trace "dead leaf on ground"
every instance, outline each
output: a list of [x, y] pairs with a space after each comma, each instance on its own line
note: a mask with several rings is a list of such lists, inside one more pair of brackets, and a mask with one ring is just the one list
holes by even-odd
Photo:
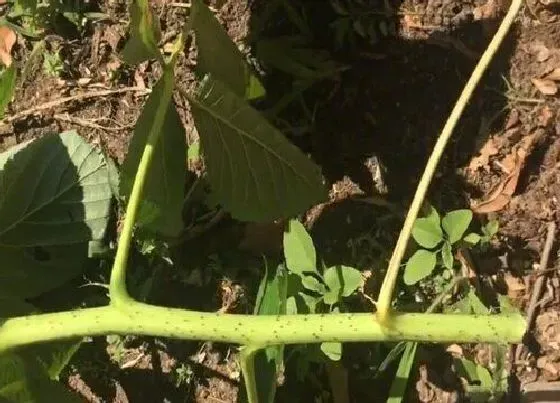
[[505, 180], [500, 183], [491, 194], [487, 200], [473, 206], [471, 208], [475, 213], [482, 214], [486, 214], [498, 211], [505, 207], [509, 203], [518, 183], [521, 168], [519, 164], [517, 169], [506, 177]]
[[506, 131], [515, 127], [519, 125], [520, 121], [520, 114], [518, 110], [516, 109], [512, 109], [508, 117], [508, 119], [505, 125], [505, 129]]
[[510, 201], [516, 189], [521, 171], [524, 167], [526, 158], [532, 149], [538, 133], [538, 131], [524, 137], [515, 149], [503, 159], [501, 165], [503, 170], [509, 174], [497, 185], [486, 200], [471, 206], [474, 213], [485, 214], [498, 211], [504, 208]]
[[495, 155], [500, 151], [497, 147], [493, 138], [489, 138], [487, 142], [483, 145], [479, 152], [479, 156], [473, 157], [470, 162], [468, 168], [472, 172], [478, 170], [478, 168], [485, 167], [483, 168], [488, 169], [489, 158], [494, 155]]
[[504, 275], [504, 280], [507, 286], [507, 292], [508, 296], [512, 299], [518, 299], [524, 292], [526, 288], [524, 283], [521, 279], [510, 274], [506, 272]]
[[141, 73], [137, 70], [135, 70], [134, 74], [134, 78], [136, 86], [137, 87], [143, 89], [147, 88], [146, 87], [145, 80], [144, 82], [143, 74]]
[[557, 93], [558, 89], [556, 84], [554, 81], [547, 79], [541, 79], [533, 78], [531, 81], [537, 89], [540, 92], [545, 95], [554, 95]]
[[553, 70], [544, 77], [544, 79], [554, 81], [560, 81], [560, 68], [556, 68]]
[[560, 0], [539, 0], [540, 3], [546, 7], [552, 8], [560, 6]]
[[539, 62], [543, 62], [549, 59], [550, 57], [550, 50], [541, 42], [540, 42], [535, 45], [535, 49], [537, 50], [537, 61]]
[[549, 106], [545, 105], [540, 111], [537, 117], [537, 121], [539, 126], [544, 127], [548, 127], [552, 122], [554, 117], [554, 113]]
[[0, 26], [0, 61], [7, 67], [11, 66], [12, 61], [11, 52], [12, 48], [16, 41], [16, 33], [11, 29], [6, 26]]
[[481, 20], [493, 18], [497, 16], [501, 11], [500, 3], [495, 0], [488, 0], [487, 2], [481, 5], [474, 8], [473, 11], [473, 17], [476, 22]]
[[457, 344], [452, 344], [447, 347], [446, 351], [456, 358], [462, 358], [463, 356], [463, 350], [461, 346]]

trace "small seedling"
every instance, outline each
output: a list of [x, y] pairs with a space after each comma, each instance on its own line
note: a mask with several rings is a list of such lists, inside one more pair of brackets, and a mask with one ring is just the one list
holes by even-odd
[[60, 51], [58, 50], [51, 52], [45, 52], [44, 56], [43, 65], [43, 71], [48, 75], [52, 77], [59, 77], [64, 70], [64, 63], [60, 55]]
[[189, 387], [194, 379], [194, 373], [190, 365], [182, 363], [181, 365], [174, 370], [173, 377], [175, 382], [175, 386], [178, 388], [182, 386]]
[[428, 215], [415, 221], [412, 231], [413, 238], [420, 247], [409, 259], [406, 264], [404, 274], [404, 282], [408, 285], [413, 285], [429, 276], [434, 270], [438, 264], [438, 257], [440, 263], [448, 272], [443, 278], [451, 278], [455, 260], [453, 250], [461, 243], [466, 246], [471, 247], [479, 243], [486, 244], [497, 233], [498, 225], [494, 220], [490, 222], [482, 228], [482, 234], [472, 232], [465, 234], [471, 223], [473, 214], [471, 210], [466, 209], [451, 211], [441, 218], [436, 209], [431, 207]]
[[[343, 298], [348, 297], [360, 288], [363, 282], [361, 274], [357, 269], [342, 265], [332, 266], [319, 271], [317, 267], [316, 253], [312, 239], [301, 222], [294, 220], [290, 220], [283, 241], [286, 266], [290, 274], [296, 277], [295, 281], [287, 300], [288, 311], [292, 313], [340, 313], [343, 306]], [[326, 356], [335, 361], [340, 360], [342, 353], [341, 343], [326, 342], [321, 344], [321, 349]]]

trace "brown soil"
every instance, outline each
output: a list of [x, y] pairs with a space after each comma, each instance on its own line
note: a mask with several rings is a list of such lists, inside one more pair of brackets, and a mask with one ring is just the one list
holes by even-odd
[[[377, 25], [386, 27], [374, 44], [359, 40], [354, 46], [336, 50], [330, 25], [337, 17], [326, 1], [289, 2], [306, 14], [314, 47], [330, 51], [334, 60], [348, 68], [331, 79], [320, 81], [281, 113], [280, 119], [290, 128], [285, 134], [319, 163], [332, 187], [331, 202], [311, 210], [307, 215], [318, 249], [325, 261], [350, 263], [371, 274], [368, 294], [375, 294], [402, 219], [433, 145], [455, 101], [507, 6], [497, 1], [407, 0], [402, 4], [388, 2], [393, 10], [401, 10], [397, 19], [381, 0], [367, 2]], [[477, 215], [478, 222], [497, 217], [500, 223], [498, 241], [493, 244], [492, 256], [505, 256], [507, 264], [488, 268], [487, 256], [475, 256], [481, 278], [492, 278], [500, 269], [504, 275], [522, 279], [522, 286], [508, 292], [524, 310], [535, 278], [530, 272], [541, 256], [548, 221], [560, 222], [560, 112], [558, 95], [543, 95], [533, 83], [560, 66], [560, 19], [557, 1], [528, 0], [515, 26], [464, 115], [443, 158], [430, 191], [429, 200], [443, 212], [491, 200], [497, 186], [508, 178], [514, 167], [519, 169], [518, 181], [507, 203], [491, 212]], [[25, 82], [20, 82], [7, 117], [71, 95], [77, 98], [0, 125], [0, 149], [47, 133], [72, 129], [103, 149], [120, 164], [123, 160], [132, 130], [147, 95], [144, 89], [152, 87], [160, 72], [155, 64], [145, 63], [135, 69], [124, 66], [117, 56], [126, 39], [126, 8], [119, 2], [101, 0], [98, 8], [111, 19], [86, 26], [84, 33], [74, 38], [52, 36], [47, 41], [47, 49], [60, 49], [65, 65], [60, 77], [48, 76], [39, 63]], [[226, 346], [131, 338], [117, 355], [103, 339], [95, 339], [77, 353], [68, 372], [68, 384], [88, 401], [141, 402], [164, 401], [235, 402], [240, 384], [235, 351]], [[252, 312], [248, 296], [259, 279], [252, 270], [205, 271], [243, 235], [241, 256], [235, 256], [228, 267], [247, 267], [246, 253], [278, 252], [279, 226], [247, 227], [225, 219], [211, 232], [187, 245], [181, 255], [188, 273], [177, 286], [175, 274], [164, 275], [161, 293], [152, 298], [159, 303], [215, 311]], [[509, 362], [516, 377], [512, 378], [511, 400], [526, 382], [560, 380], [558, 315], [560, 299], [559, 261], [553, 252], [534, 333], [536, 344]], [[271, 19], [263, 22], [261, 16], [278, 2], [227, 0], [211, 2], [232, 38], [253, 59], [252, 45], [260, 38], [295, 32], [281, 8], [273, 12]], [[410, 401], [451, 401], [462, 393], [460, 381], [449, 370], [449, 352], [426, 348], [419, 353], [421, 364], [414, 370]], [[350, 402], [384, 401], [391, 377], [372, 379], [373, 357], [386, 347], [373, 345], [349, 346], [345, 361], [350, 383]], [[288, 378], [279, 392], [278, 401], [329, 401], [327, 374], [312, 374], [311, 383], [303, 384]], [[160, 0], [152, 3], [168, 40], [178, 34], [189, 9], [172, 6], [170, 1]], [[384, 166], [383, 177], [390, 207], [350, 199], [359, 193], [377, 197], [379, 180], [366, 162], [375, 154]], [[285, 92], [290, 78], [261, 66], [265, 74], [269, 97], [259, 108], [271, 107]], [[177, 73], [183, 84], [194, 81], [190, 71], [194, 55], [188, 54], [181, 62]], [[190, 381], [177, 387], [170, 374], [184, 364], [194, 373]], [[15, 51], [18, 64], [30, 55], [30, 43], [19, 36]], [[176, 98], [188, 135], [195, 136], [187, 106]], [[521, 147], [527, 154], [521, 166], [511, 165], [511, 157]], [[127, 87], [128, 91], [99, 96], [83, 96], [97, 91]], [[464, 347], [470, 356], [479, 356], [486, 346]], [[362, 310], [370, 309], [366, 299], [353, 302]], [[420, 388], [430, 380], [433, 393]], [[194, 259], [186, 250], [201, 250]]]

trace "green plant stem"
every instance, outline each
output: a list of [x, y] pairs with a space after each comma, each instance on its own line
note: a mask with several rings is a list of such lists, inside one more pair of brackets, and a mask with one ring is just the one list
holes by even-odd
[[247, 399], [249, 403], [258, 403], [258, 392], [256, 380], [255, 363], [255, 356], [258, 351], [265, 347], [259, 346], [245, 346], [245, 349], [241, 351], [240, 360], [241, 368], [245, 385], [247, 395]]
[[368, 313], [346, 314], [280, 315], [238, 315], [196, 312], [179, 309], [159, 307], [132, 301], [128, 305], [116, 307], [112, 305], [66, 312], [35, 315], [5, 319], [0, 328], [0, 351], [37, 342], [44, 342], [74, 337], [113, 334], [128, 334], [147, 335], [192, 340], [204, 340], [262, 347], [280, 344], [298, 344], [328, 342], [415, 341], [441, 343], [456, 342], [484, 342], [519, 343], [525, 331], [526, 325], [524, 318], [519, 314], [481, 315], [458, 315], [406, 313], [396, 313], [388, 326], [382, 325]]
[[417, 217], [430, 183], [446, 145], [463, 112], [479, 82], [510, 28], [524, 0], [513, 0], [499, 28], [481, 57], [455, 105], [438, 139], [430, 156], [410, 207], [396, 245], [389, 263], [387, 273], [384, 279], [377, 302], [377, 318], [382, 323], [386, 323], [390, 318], [392, 296], [398, 275], [398, 270], [403, 258], [411, 233], [413, 225]]
[[126, 269], [134, 227], [147, 175], [161, 131], [168, 108], [172, 98], [174, 81], [174, 62], [164, 66], [164, 72], [161, 79], [164, 80], [164, 90], [149, 133], [148, 139], [141, 158], [128, 203], [126, 209], [125, 218], [119, 240], [113, 268], [111, 274], [109, 290], [111, 303], [118, 306], [132, 303], [133, 301], [129, 295], [126, 286]]

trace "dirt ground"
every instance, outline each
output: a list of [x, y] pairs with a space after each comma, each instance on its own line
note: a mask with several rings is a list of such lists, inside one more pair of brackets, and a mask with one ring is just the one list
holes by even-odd
[[[385, 200], [400, 212], [406, 210], [433, 145], [453, 105], [509, 4], [504, 0], [447, 0], [363, 1], [377, 30], [375, 42], [358, 39], [353, 46], [337, 48], [331, 24], [339, 17], [326, 1], [287, 1], [305, 14], [313, 48], [328, 51], [333, 61], [345, 69], [315, 84], [279, 114], [287, 136], [321, 165], [331, 186], [331, 203], [313, 209], [306, 215], [318, 249], [327, 262], [349, 262], [372, 272], [385, 265], [402, 220], [382, 206], [354, 202], [348, 198], [359, 191], [377, 195], [381, 181]], [[538, 313], [527, 344], [510, 354], [510, 401], [516, 401], [528, 383], [546, 389], [545, 383], [560, 380], [560, 263], [557, 239], [547, 267], [538, 267], [550, 221], [560, 225], [560, 6], [557, 0], [527, 0], [512, 30], [462, 118], [440, 164], [428, 198], [441, 211], [470, 206], [481, 223], [496, 218], [501, 227], [489, 253], [473, 257], [479, 278], [506, 284], [504, 292], [526, 311], [536, 279], [545, 275], [543, 294], [538, 296]], [[86, 25], [85, 31], [68, 38], [54, 35], [46, 39], [47, 50], [60, 49], [65, 68], [57, 78], [46, 74], [39, 60], [24, 82], [19, 79], [16, 96], [0, 126], [0, 149], [51, 132], [73, 129], [121, 163], [148, 90], [160, 75], [156, 64], [145, 62], [136, 69], [125, 66], [117, 55], [126, 40], [127, 13], [124, 1], [102, 0], [91, 5], [111, 18]], [[68, 376], [68, 384], [90, 402], [152, 402], [156, 401], [235, 402], [239, 391], [239, 373], [232, 346], [130, 338], [117, 345], [96, 337], [74, 357]], [[155, 297], [160, 303], [215, 311], [252, 312], [247, 291], [255, 288], [255, 270], [243, 270], [245, 255], [233, 257], [225, 275], [204, 269], [220, 266], [221, 260], [208, 258], [219, 255], [230, 242], [240, 243], [240, 254], [279, 251], [281, 234], [276, 226], [247, 226], [225, 219], [212, 234], [184, 247], [202, 249], [200, 261], [190, 262], [190, 272], [177, 287], [171, 274], [163, 280], [165, 292]], [[286, 92], [288, 78], [260, 63], [254, 48], [258, 40], [297, 32], [278, 1], [223, 0], [210, 2], [231, 36], [263, 73], [269, 97], [259, 108], [272, 108]], [[421, 363], [413, 375], [418, 388], [411, 388], [410, 401], [461, 401], [461, 387], [456, 378], [446, 376], [446, 351], [427, 347], [420, 352]], [[349, 346], [345, 364], [348, 371], [351, 402], [384, 401], [390, 379], [371, 379], [369, 355], [378, 345]], [[287, 378], [277, 401], [329, 401], [325, 374], [318, 374], [309, 386]], [[188, 15], [188, 9], [166, 0], [152, 1], [167, 41], [175, 38]], [[178, 74], [184, 86], [193, 81], [191, 52], [179, 62]], [[186, 104], [175, 98], [190, 140], [196, 137]], [[30, 57], [30, 44], [20, 36], [14, 50], [17, 64]], [[381, 180], [366, 163], [375, 155], [384, 168]], [[487, 346], [463, 346], [473, 356], [482, 357]], [[379, 276], [372, 274], [371, 293], [379, 289]], [[177, 368], [183, 368], [186, 381], [176, 384]], [[366, 299], [355, 304], [369, 310]]]

